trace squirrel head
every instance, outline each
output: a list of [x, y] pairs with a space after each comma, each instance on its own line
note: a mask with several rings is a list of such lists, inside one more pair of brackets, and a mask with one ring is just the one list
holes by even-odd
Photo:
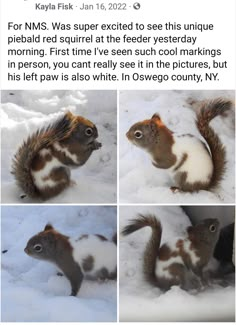
[[98, 132], [96, 126], [92, 122], [81, 116], [77, 116], [73, 115], [69, 110], [66, 114], [66, 117], [70, 123], [71, 127], [71, 131], [65, 139], [66, 140], [67, 138], [71, 141], [79, 142], [82, 145], [88, 145], [94, 142], [94, 141], [98, 136]]
[[214, 248], [217, 241], [219, 237], [220, 229], [220, 224], [218, 220], [219, 219], [209, 218], [204, 220], [200, 223], [194, 226], [191, 226], [187, 228], [188, 237], [193, 244], [205, 244], [209, 247]]
[[159, 115], [158, 114], [154, 114], [151, 119], [145, 120], [134, 124], [129, 130], [126, 134], [127, 137], [129, 141], [130, 141], [135, 145], [142, 148], [147, 150], [152, 148], [153, 146], [158, 144], [160, 140], [160, 136], [162, 132], [169, 132], [171, 135], [172, 133], [163, 123]]
[[52, 225], [51, 224], [47, 224], [42, 232], [41, 232], [29, 239], [25, 249], [24, 248], [25, 253], [34, 258], [44, 260], [52, 261], [55, 259], [57, 247], [58, 240], [60, 240], [67, 237], [62, 235], [54, 229]]

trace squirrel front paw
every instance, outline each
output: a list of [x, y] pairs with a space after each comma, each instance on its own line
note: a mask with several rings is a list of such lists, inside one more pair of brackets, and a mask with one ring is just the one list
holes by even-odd
[[103, 145], [99, 142], [95, 140], [91, 145], [92, 150], [97, 150], [101, 148], [102, 146]]
[[173, 186], [171, 186], [170, 189], [172, 192], [172, 193], [176, 194], [175, 193], [181, 192], [180, 191], [179, 187]]
[[76, 181], [72, 180], [70, 180], [70, 186], [76, 186], [77, 185]]

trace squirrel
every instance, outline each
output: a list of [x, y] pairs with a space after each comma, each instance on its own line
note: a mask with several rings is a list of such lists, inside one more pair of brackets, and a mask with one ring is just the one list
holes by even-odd
[[25, 253], [34, 258], [54, 263], [59, 267], [70, 282], [72, 290], [71, 292], [71, 296], [76, 296], [81, 286], [84, 277], [93, 280], [98, 279], [102, 280], [109, 279], [116, 279], [117, 275], [117, 248], [115, 240], [110, 241], [105, 237], [99, 234], [84, 234], [77, 238], [71, 238], [62, 234], [55, 230], [51, 224], [47, 224], [42, 232], [40, 232], [31, 238], [24, 249]]
[[199, 289], [208, 284], [208, 280], [203, 272], [203, 268], [207, 265], [210, 259], [213, 255], [214, 249], [219, 236], [219, 220], [211, 218], [207, 219], [195, 226], [189, 226], [186, 230], [187, 234], [186, 237], [175, 240], [173, 243], [166, 243], [160, 246], [162, 233], [162, 228], [161, 224], [154, 215], [140, 215], [135, 219], [131, 220], [130, 224], [123, 228], [122, 234], [126, 236], [144, 227], [150, 226], [152, 230], [152, 234], [146, 246], [143, 259], [144, 264], [143, 269], [145, 278], [150, 284], [158, 287], [164, 291], [169, 290], [172, 286], [176, 285], [180, 286], [183, 290]]
[[203, 102], [197, 115], [196, 125], [200, 133], [207, 142], [209, 149], [206, 147], [205, 143], [196, 137], [190, 134], [176, 135], [169, 129], [165, 125], [158, 114], [154, 114], [151, 119], [136, 123], [129, 130], [126, 135], [128, 139], [135, 145], [148, 152], [151, 156], [153, 165], [158, 168], [165, 169], [172, 173], [176, 186], [172, 186], [171, 189], [174, 192], [179, 190], [185, 192], [192, 192], [202, 190], [207, 190], [214, 189], [221, 181], [225, 172], [226, 158], [226, 154], [225, 149], [220, 140], [217, 134], [209, 125], [210, 121], [217, 116], [222, 115], [231, 108], [231, 101], [219, 98], [217, 99]]
[[89, 158], [94, 150], [101, 148], [101, 144], [95, 140], [98, 136], [98, 132], [96, 126], [90, 121], [80, 116], [76, 116], [68, 111], [64, 116], [60, 118], [52, 124], [44, 128], [38, 130], [27, 138], [23, 143], [15, 155], [13, 160], [12, 169], [12, 173], [16, 180], [19, 187], [22, 188], [26, 195], [21, 195], [22, 198], [26, 196], [46, 200], [52, 198], [60, 193], [71, 184], [70, 177], [70, 168], [82, 166]]

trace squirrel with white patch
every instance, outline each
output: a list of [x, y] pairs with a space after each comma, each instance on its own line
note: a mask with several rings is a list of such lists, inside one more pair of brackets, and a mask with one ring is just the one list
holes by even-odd
[[125, 227], [122, 232], [123, 235], [128, 235], [144, 227], [151, 226], [152, 234], [146, 246], [143, 259], [144, 265], [143, 270], [145, 278], [150, 284], [158, 287], [165, 291], [169, 290], [172, 286], [176, 285], [180, 286], [183, 290], [199, 289], [208, 284], [208, 280], [206, 274], [204, 274], [204, 268], [208, 263], [213, 255], [214, 250], [219, 236], [220, 226], [218, 220], [212, 218], [206, 219], [195, 226], [191, 226], [186, 229], [187, 234], [186, 237], [178, 239], [172, 243], [161, 244], [162, 230], [160, 222], [152, 215], [143, 216], [139, 214], [138, 218], [131, 220], [130, 224]]
[[202, 190], [209, 190], [215, 188], [221, 181], [225, 172], [226, 158], [225, 148], [221, 142], [219, 137], [215, 131], [209, 126], [210, 121], [217, 116], [221, 116], [232, 107], [232, 101], [221, 99], [215, 99], [215, 100], [203, 102], [197, 115], [196, 125], [200, 133], [206, 141], [209, 149], [206, 147], [205, 143], [196, 137], [190, 134], [176, 135], [169, 129], [165, 125], [158, 114], [154, 114], [151, 119], [142, 121], [134, 124], [126, 134], [128, 139], [135, 145], [148, 152], [151, 156], [152, 162], [155, 167], [168, 170], [173, 176], [176, 186], [171, 187], [172, 191], [181, 191], [192, 192]]
[[84, 165], [91, 155], [93, 151], [101, 148], [101, 143], [97, 142], [98, 132], [96, 126], [90, 121], [80, 116], [76, 116], [68, 111], [65, 115], [49, 126], [38, 130], [33, 134], [29, 136], [19, 149], [13, 160], [12, 173], [14, 175], [18, 185], [25, 193], [22, 197], [28, 196], [34, 198], [45, 200], [49, 199], [59, 194], [71, 184], [70, 175], [70, 168], [77, 167]]
[[29, 240], [25, 249], [24, 250], [28, 255], [34, 258], [54, 263], [61, 269], [70, 282], [72, 290], [70, 295], [76, 296], [82, 284], [83, 278], [94, 280], [116, 279], [117, 275], [117, 250], [116, 235], [113, 236], [112, 241], [110, 241], [102, 235], [98, 234], [93, 235], [89, 234], [85, 234], [75, 239], [64, 235], [55, 230], [51, 224], [47, 224], [43, 231], [34, 236]]

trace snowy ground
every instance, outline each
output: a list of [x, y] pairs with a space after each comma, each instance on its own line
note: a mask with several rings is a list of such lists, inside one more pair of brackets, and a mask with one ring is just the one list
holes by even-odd
[[194, 194], [186, 193], [178, 193], [174, 194], [170, 191], [169, 187], [173, 185], [166, 171], [157, 168], [153, 166], [148, 155], [142, 150], [136, 147], [129, 142], [125, 135], [129, 128], [135, 123], [142, 120], [150, 118], [156, 112], [158, 112], [167, 126], [173, 131], [179, 134], [189, 133], [199, 137], [201, 137], [195, 125], [195, 112], [191, 109], [187, 103], [187, 99], [191, 98], [195, 100], [211, 99], [221, 96], [227, 98], [234, 99], [234, 91], [121, 91], [119, 99], [120, 103], [120, 125], [119, 129], [120, 157], [120, 201], [124, 203], [176, 203], [180, 204], [201, 203], [234, 203], [235, 198], [234, 195], [235, 170], [234, 159], [234, 111], [230, 112], [226, 118], [217, 117], [212, 121], [212, 125], [219, 135], [223, 143], [226, 147], [227, 157], [227, 171], [220, 187], [215, 192], [203, 191]]
[[[142, 272], [142, 258], [144, 249], [150, 234], [150, 229], [145, 228], [126, 237], [120, 237], [120, 251], [119, 255], [120, 265], [119, 288], [120, 298], [120, 320], [123, 321], [221, 321], [234, 321], [235, 309], [235, 289], [233, 284], [225, 288], [215, 285], [202, 292], [193, 294], [182, 290], [178, 287], [174, 287], [166, 293], [162, 293], [160, 289], [152, 287], [143, 279]], [[137, 213], [154, 213], [162, 223], [163, 231], [162, 243], [170, 241], [174, 237], [182, 237], [183, 231], [190, 223], [188, 218], [180, 207], [156, 207], [140, 206], [132, 207], [125, 206], [120, 208], [120, 230], [127, 224], [129, 219], [134, 218]]]
[[87, 321], [91, 322], [100, 321], [116, 321], [117, 289], [117, 281], [110, 281], [102, 283], [94, 281], [83, 281], [81, 289], [76, 297], [70, 297], [70, 285], [67, 279], [56, 275], [58, 269], [52, 264], [34, 259], [24, 253], [24, 249], [29, 238], [42, 230], [47, 222], [51, 222], [59, 231], [70, 236], [78, 236], [85, 233], [99, 233], [110, 239], [116, 230], [116, 207], [84, 207], [40, 206], [3, 206], [2, 211], [2, 251], [9, 250], [1, 256], [2, 264], [1, 289], [2, 295], [1, 299], [2, 321], [34, 322], [45, 321], [51, 322], [62, 321], [67, 322], [71, 321], [78, 322]]
[[[99, 134], [98, 140], [103, 144], [102, 148], [93, 153], [86, 164], [80, 168], [72, 169], [72, 179], [76, 181], [76, 185], [69, 188], [58, 196], [48, 201], [48, 203], [116, 203], [116, 185], [117, 171], [116, 167], [117, 161], [117, 148], [116, 144], [117, 140], [117, 126], [116, 91], [17, 91], [2, 91], [1, 127], [2, 131], [2, 203], [23, 203], [19, 198], [21, 191], [16, 185], [12, 175], [10, 173], [11, 163], [13, 156], [25, 138], [39, 127], [44, 126], [57, 118], [65, 111], [69, 109], [75, 114], [84, 116], [96, 124]], [[32, 203], [33, 201], [29, 199], [24, 199], [24, 203]]]

